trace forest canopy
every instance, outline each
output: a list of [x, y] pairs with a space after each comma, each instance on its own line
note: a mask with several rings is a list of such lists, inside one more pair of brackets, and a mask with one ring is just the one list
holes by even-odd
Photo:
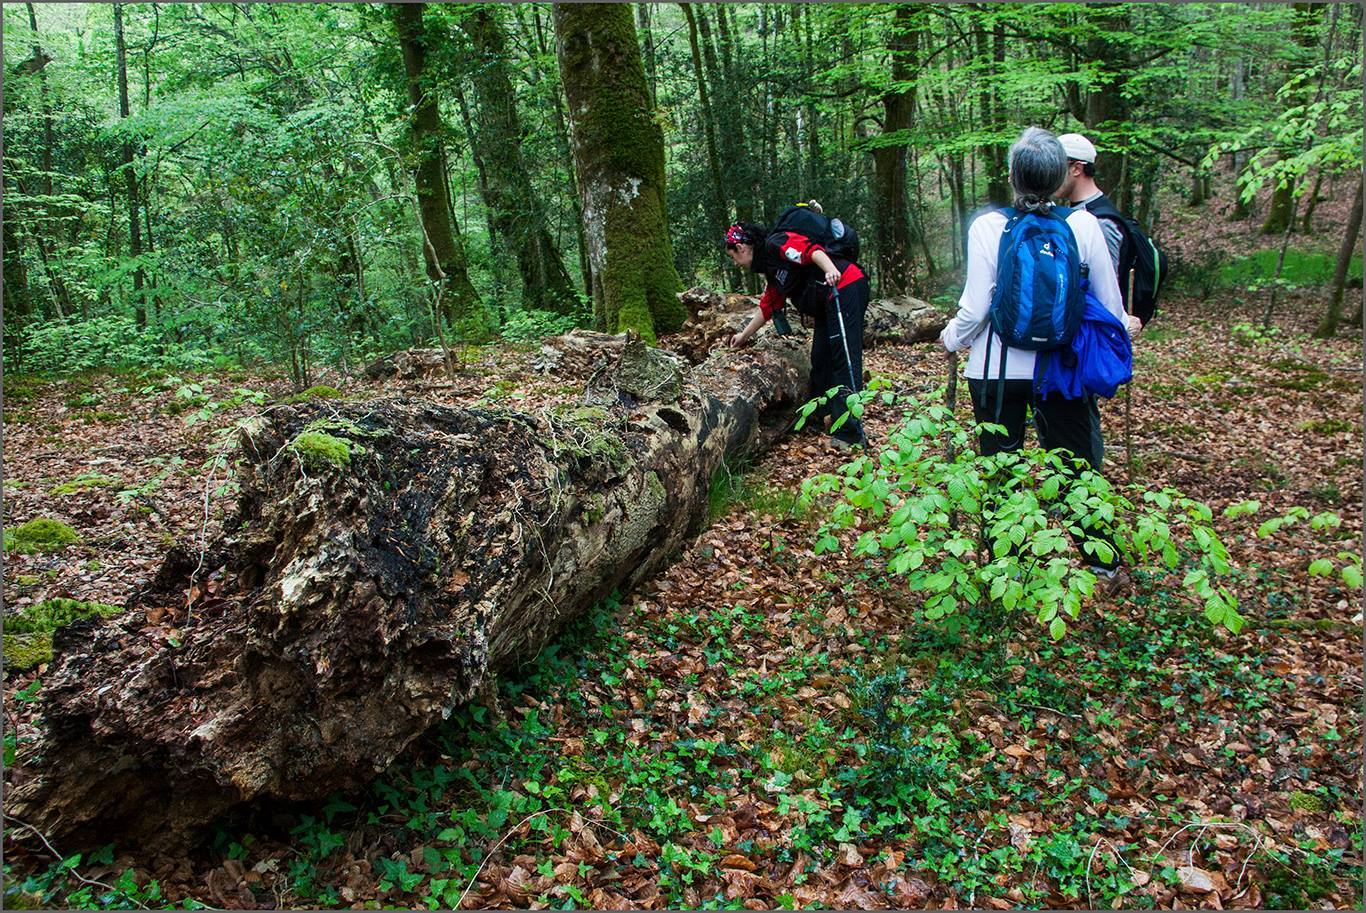
[[[342, 367], [409, 345], [536, 335], [608, 322], [591, 276], [553, 13], [550, 5], [174, 4], [26, 4], [5, 4], [5, 360], [11, 369], [46, 372], [104, 366], [225, 366], [262, 360], [287, 366], [302, 387], [325, 365]], [[953, 286], [965, 221], [982, 204], [1006, 202], [1004, 148], [1025, 124], [1086, 132], [1099, 147], [1098, 180], [1119, 206], [1160, 232], [1164, 189], [1197, 205], [1215, 191], [1239, 195], [1234, 216], [1263, 218], [1270, 233], [1315, 204], [1320, 184], [1361, 169], [1360, 7], [1349, 5], [1212, 4], [894, 5], [638, 4], [630, 8], [650, 109], [665, 146], [665, 219], [673, 266], [683, 284], [750, 281], [723, 269], [718, 237], [736, 215], [762, 222], [793, 201], [814, 198], [862, 230], [875, 289], [932, 296]]]

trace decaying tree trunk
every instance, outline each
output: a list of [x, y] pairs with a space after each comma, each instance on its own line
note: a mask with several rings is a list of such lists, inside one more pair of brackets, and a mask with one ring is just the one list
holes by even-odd
[[806, 386], [807, 356], [799, 341], [773, 338], [741, 353], [727, 352], [689, 370], [681, 359], [634, 341], [622, 343], [592, 384], [585, 405], [540, 415], [444, 406], [393, 397], [359, 404], [273, 407], [241, 433], [241, 493], [237, 516], [196, 573], [198, 554], [167, 562], [158, 585], [162, 595], [102, 624], [80, 623], [61, 630], [42, 693], [46, 735], [26, 780], [10, 793], [7, 811], [69, 847], [110, 835], [143, 848], [181, 839], [236, 804], [255, 799], [308, 800], [367, 783], [421, 733], [484, 688], [499, 668], [536, 652], [565, 622], [614, 590], [629, 588], [659, 570], [705, 520], [710, 479], [722, 463], [781, 435]]
[[[72, 624], [58, 632], [42, 692], [44, 736], [7, 798], [6, 811], [70, 848], [109, 838], [146, 848], [179, 841], [235, 805], [260, 799], [310, 800], [365, 785], [419, 735], [489, 685], [500, 668], [533, 654], [568, 621], [614, 590], [626, 590], [660, 570], [705, 520], [711, 479], [722, 463], [764, 449], [783, 433], [808, 387], [808, 337], [764, 334], [755, 346], [738, 352], [718, 345], [752, 314], [755, 299], [694, 289], [677, 296], [697, 335], [670, 337], [678, 353], [646, 347], [639, 337], [578, 331], [548, 340], [532, 369], [589, 378], [581, 401], [537, 414], [445, 406], [396, 396], [363, 402], [271, 406], [240, 433], [241, 491], [235, 517], [204, 554], [174, 551], [152, 586], [122, 615]], [[867, 318], [870, 339], [931, 340], [943, 326], [944, 314], [910, 298], [873, 302]], [[421, 351], [379, 363], [376, 377], [423, 373]]]

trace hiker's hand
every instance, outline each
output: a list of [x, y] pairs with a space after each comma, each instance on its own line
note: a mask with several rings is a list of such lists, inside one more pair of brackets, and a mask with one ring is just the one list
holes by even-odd
[[1138, 317], [1131, 315], [1126, 315], [1126, 322], [1129, 335], [1131, 339], [1135, 338], [1143, 328], [1143, 323]]
[[748, 341], [743, 332], [737, 332], [730, 337], [729, 344], [732, 348], [740, 348], [746, 345]]
[[835, 269], [831, 269], [825, 272], [825, 280], [826, 284], [832, 287], [836, 286], [840, 278], [840, 272]]

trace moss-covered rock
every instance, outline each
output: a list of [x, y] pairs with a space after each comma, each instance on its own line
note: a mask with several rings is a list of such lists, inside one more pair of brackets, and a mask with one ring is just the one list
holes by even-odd
[[296, 454], [304, 465], [311, 468], [342, 467], [349, 465], [352, 454], [352, 443], [346, 440], [320, 431], [303, 431], [286, 446]]
[[26, 669], [51, 660], [53, 635], [55, 631], [76, 620], [119, 613], [123, 608], [107, 604], [63, 598], [54, 598], [37, 603], [4, 619], [3, 654], [7, 666], [16, 669]]
[[5, 529], [3, 535], [3, 545], [5, 553], [13, 553], [26, 554], [36, 552], [53, 552], [80, 541], [80, 537], [72, 527], [60, 521], [49, 518], [35, 518], [16, 528]]
[[117, 480], [97, 474], [79, 476], [72, 480], [55, 486], [50, 489], [51, 494], [57, 496], [69, 494], [94, 488], [106, 488], [115, 485]]

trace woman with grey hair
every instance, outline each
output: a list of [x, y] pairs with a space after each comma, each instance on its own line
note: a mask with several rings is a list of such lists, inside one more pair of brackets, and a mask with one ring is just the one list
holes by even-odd
[[[1003, 424], [1006, 433], [982, 433], [978, 442], [983, 455], [1023, 448], [1028, 416], [1032, 412], [1041, 445], [1050, 450], [1066, 450], [1100, 472], [1103, 458], [1103, 444], [1094, 397], [1068, 400], [1055, 395], [1044, 399], [1035, 393], [1036, 352], [1005, 345], [991, 327], [990, 313], [997, 280], [998, 257], [1009, 211], [986, 211], [972, 222], [968, 232], [966, 281], [957, 312], [939, 337], [948, 352], [971, 348], [965, 370], [977, 422]], [[1010, 148], [1008, 162], [1015, 210], [1049, 216], [1053, 210], [1052, 197], [1067, 176], [1067, 156], [1057, 138], [1047, 130], [1031, 126]], [[1116, 274], [1099, 221], [1083, 208], [1066, 213], [1065, 224], [1071, 230], [1082, 263], [1088, 267], [1091, 292], [1103, 306], [1123, 322], [1124, 313]], [[1129, 583], [1117, 560], [1103, 563], [1083, 553], [1107, 591], [1115, 591]], [[1003, 373], [1004, 383], [997, 383], [996, 374]], [[989, 351], [993, 365], [986, 364]]]

